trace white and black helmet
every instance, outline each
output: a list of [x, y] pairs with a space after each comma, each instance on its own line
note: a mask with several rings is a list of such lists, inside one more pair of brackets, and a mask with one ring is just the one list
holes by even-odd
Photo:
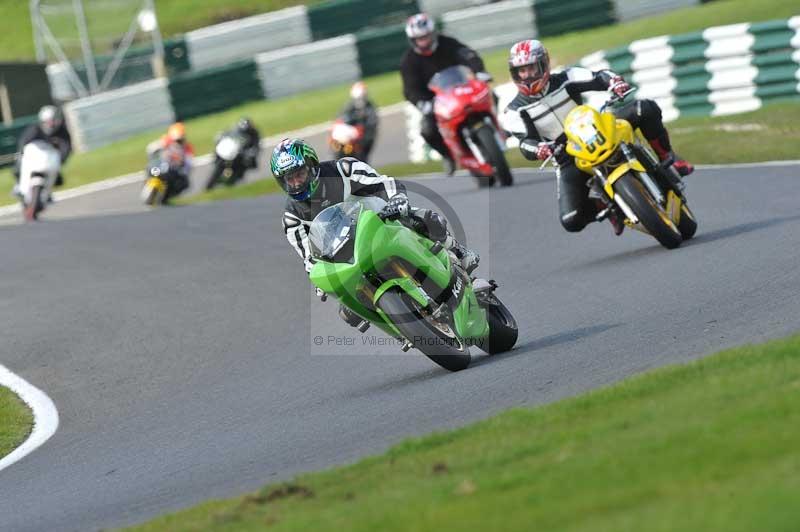
[[48, 135], [52, 135], [61, 127], [63, 120], [60, 110], [56, 107], [52, 105], [46, 105], [41, 108], [38, 114], [38, 122], [44, 134]]
[[424, 55], [430, 55], [434, 53], [438, 45], [438, 35], [435, 26], [434, 20], [426, 13], [419, 13], [410, 17], [407, 22], [405, 29], [407, 37], [412, 48], [417, 54]]

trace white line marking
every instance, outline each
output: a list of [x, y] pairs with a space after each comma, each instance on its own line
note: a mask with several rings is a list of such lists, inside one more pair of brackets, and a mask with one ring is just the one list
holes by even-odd
[[0, 364], [0, 385], [5, 386], [15, 393], [31, 408], [34, 418], [34, 424], [32, 432], [22, 445], [0, 460], [0, 471], [18, 461], [46, 442], [57, 430], [59, 423], [59, 417], [57, 409], [51, 399], [43, 392], [9, 370]]
[[[285, 138], [301, 138], [322, 133], [328, 130], [332, 124], [332, 121], [311, 125], [300, 129], [282, 133], [261, 139], [260, 144], [260, 148], [272, 148]], [[384, 117], [403, 112], [406, 104], [404, 101], [391, 105], [379, 108], [378, 113], [379, 117]]]
[[[53, 196], [55, 201], [66, 200], [135, 183], [143, 178], [142, 172], [137, 172], [100, 181], [54, 193]], [[261, 148], [271, 148], [284, 138], [303, 137], [325, 132], [333, 122], [325, 122], [261, 139], [260, 144]], [[763, 167], [795, 166], [800, 164], [800, 160], [780, 160], [750, 163], [719, 164], [695, 165], [696, 169], [729, 169]], [[400, 102], [380, 108], [378, 114], [383, 117], [402, 112], [407, 102]], [[7, 205], [0, 208], [0, 217], [12, 215], [21, 212], [20, 204]], [[195, 157], [196, 168], [209, 164], [212, 160], [213, 154], [209, 153]]]
[[768, 161], [748, 163], [718, 164], [699, 164], [695, 165], [695, 168], [700, 169], [730, 169], [745, 168], [768, 167], [796, 166], [800, 164], [800, 160], [779, 160], [775, 161]]
[[[715, 164], [696, 164], [694, 168], [702, 170], [727, 169], [741, 169], [765, 167], [777, 167], [800, 166], [800, 160], [777, 160], [775, 161], [770, 161], [747, 163]], [[439, 173], [435, 172], [403, 176], [408, 179], [429, 179], [448, 178], [443, 171]], [[538, 169], [533, 166], [520, 166], [512, 168], [512, 170], [525, 172], [530, 171], [533, 173]], [[469, 174], [462, 170], [459, 170], [450, 178], [469, 177]], [[692, 176], [685, 178], [690, 181], [694, 179]], [[546, 171], [552, 173], [552, 168]]]
[[[128, 174], [99, 181], [53, 193], [53, 198], [56, 202], [75, 198], [139, 182], [144, 178], [142, 171]], [[323, 133], [331, 126], [332, 122], [325, 122], [264, 138], [260, 142], [261, 148], [271, 148], [285, 138], [302, 137]], [[383, 117], [402, 112], [406, 102], [401, 102], [384, 107], [379, 108], [378, 115]], [[11, 205], [0, 207], [0, 217], [12, 215], [22, 212], [19, 203]], [[194, 158], [195, 169], [211, 163], [213, 156], [212, 152]]]

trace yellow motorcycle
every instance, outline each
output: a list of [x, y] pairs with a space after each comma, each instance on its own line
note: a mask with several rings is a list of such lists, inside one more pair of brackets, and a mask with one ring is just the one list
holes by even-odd
[[564, 126], [567, 139], [566, 150], [575, 160], [577, 168], [592, 176], [589, 181], [590, 197], [599, 201], [606, 207], [597, 214], [597, 220], [604, 220], [613, 209], [629, 228], [651, 235], [665, 248], [672, 249], [679, 247], [683, 241], [693, 237], [697, 228], [697, 223], [683, 192], [684, 185], [670, 161], [660, 162], [639, 130], [634, 130], [629, 122], [618, 118], [605, 108], [624, 99], [630, 91], [621, 97], [614, 95], [598, 111], [587, 105], [578, 106], [567, 115]]

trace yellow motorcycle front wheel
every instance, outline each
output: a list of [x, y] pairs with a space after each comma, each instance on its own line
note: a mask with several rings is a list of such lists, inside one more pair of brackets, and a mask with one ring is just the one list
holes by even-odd
[[683, 238], [680, 230], [672, 221], [661, 205], [653, 198], [643, 183], [629, 171], [614, 183], [614, 193], [620, 195], [638, 218], [641, 225], [663, 246], [668, 249], [674, 249], [681, 245]]
[[679, 218], [678, 228], [684, 241], [689, 240], [695, 235], [697, 228], [697, 222], [693, 213], [685, 203], [681, 205], [680, 220]]

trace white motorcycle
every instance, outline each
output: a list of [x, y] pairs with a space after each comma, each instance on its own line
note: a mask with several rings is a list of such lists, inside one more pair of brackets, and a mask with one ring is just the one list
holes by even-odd
[[20, 170], [19, 191], [25, 219], [29, 221], [36, 220], [39, 214], [43, 210], [49, 201], [52, 189], [61, 168], [61, 156], [59, 151], [49, 143], [41, 140], [36, 140], [25, 145], [23, 149]]
[[245, 141], [241, 136], [226, 134], [220, 138], [215, 147], [215, 163], [210, 176], [206, 184], [206, 190], [210, 190], [221, 182], [228, 186], [230, 186], [241, 180], [247, 170], [244, 158], [244, 151]]

